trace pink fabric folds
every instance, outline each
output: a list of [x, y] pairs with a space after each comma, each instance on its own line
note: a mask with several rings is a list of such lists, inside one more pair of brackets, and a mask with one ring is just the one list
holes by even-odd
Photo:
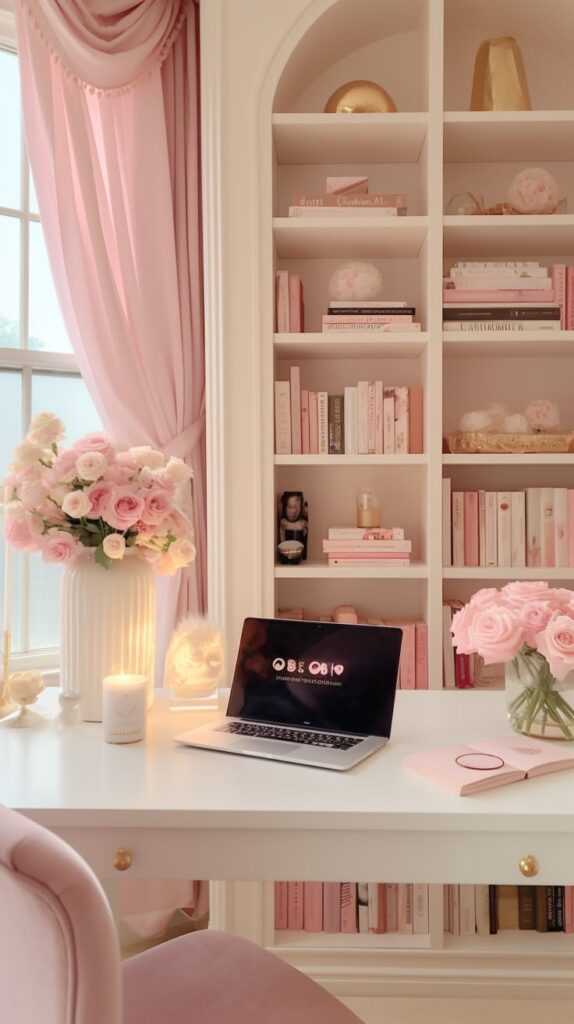
[[[172, 579], [159, 580], [157, 678], [161, 680], [166, 646], [175, 621], [186, 612], [206, 609], [205, 430], [205, 384], [203, 336], [197, 7], [182, 0], [21, 0], [16, 8], [25, 132], [50, 263], [62, 312], [83, 376], [107, 430], [118, 443], [147, 444], [184, 459], [193, 466], [193, 517], [197, 555], [195, 563]], [[165, 883], [162, 903], [166, 913], [180, 905], [181, 885]], [[146, 885], [142, 882], [140, 910], [147, 908]]]

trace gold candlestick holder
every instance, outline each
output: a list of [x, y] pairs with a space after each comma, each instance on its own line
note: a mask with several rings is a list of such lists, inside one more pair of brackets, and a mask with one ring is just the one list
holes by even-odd
[[3, 636], [2, 679], [0, 683], [0, 719], [13, 715], [18, 709], [18, 705], [13, 702], [10, 698], [9, 686], [10, 668], [11, 640], [11, 635], [9, 630], [5, 630]]

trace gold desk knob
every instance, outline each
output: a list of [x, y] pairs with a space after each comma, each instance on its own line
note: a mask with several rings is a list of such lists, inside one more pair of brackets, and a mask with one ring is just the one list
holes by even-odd
[[537, 875], [539, 871], [539, 864], [535, 857], [531, 855], [527, 855], [520, 860], [519, 865], [520, 872], [526, 877], [533, 877]]
[[133, 860], [132, 854], [124, 848], [120, 848], [117, 849], [112, 862], [115, 869], [119, 871], [126, 871], [131, 867]]

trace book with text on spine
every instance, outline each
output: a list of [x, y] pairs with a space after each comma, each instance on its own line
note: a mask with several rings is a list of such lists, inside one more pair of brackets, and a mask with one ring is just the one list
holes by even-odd
[[524, 779], [558, 771], [574, 768], [574, 750], [556, 749], [554, 744], [523, 735], [513, 737], [505, 736], [488, 739], [468, 746], [462, 745], [445, 747], [407, 756], [403, 761], [403, 768], [421, 776], [461, 796], [469, 795], [489, 789], [501, 787]]
[[293, 207], [330, 208], [364, 207], [377, 208], [407, 208], [407, 196], [403, 193], [364, 193], [354, 194], [326, 192], [328, 193], [303, 194], [294, 196], [292, 202]]
[[480, 290], [459, 289], [447, 285], [443, 289], [443, 303], [500, 303], [504, 304], [513, 303], [548, 303], [553, 297], [553, 290], [543, 289], [525, 289], [515, 288]]
[[289, 207], [289, 217], [293, 218], [318, 217], [327, 217], [331, 216], [336, 218], [353, 216], [381, 218], [406, 216], [407, 212], [406, 207], [402, 207], [375, 205], [334, 205], [330, 206], [312, 205], [297, 205]]

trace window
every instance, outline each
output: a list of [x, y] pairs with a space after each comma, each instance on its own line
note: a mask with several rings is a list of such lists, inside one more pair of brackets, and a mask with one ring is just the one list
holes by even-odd
[[[79, 373], [60, 313], [48, 263], [21, 127], [17, 56], [14, 50], [3, 47], [0, 51], [0, 136], [3, 140], [0, 168], [0, 480], [5, 476], [15, 444], [25, 435], [31, 418], [38, 412], [49, 409], [59, 415], [67, 426], [66, 443], [102, 425]], [[14, 558], [11, 621], [13, 662], [48, 667], [57, 663], [59, 568], [43, 563], [39, 557], [16, 553]], [[0, 546], [0, 582], [4, 574], [4, 542]], [[0, 608], [3, 615], [4, 594], [1, 586]]]

